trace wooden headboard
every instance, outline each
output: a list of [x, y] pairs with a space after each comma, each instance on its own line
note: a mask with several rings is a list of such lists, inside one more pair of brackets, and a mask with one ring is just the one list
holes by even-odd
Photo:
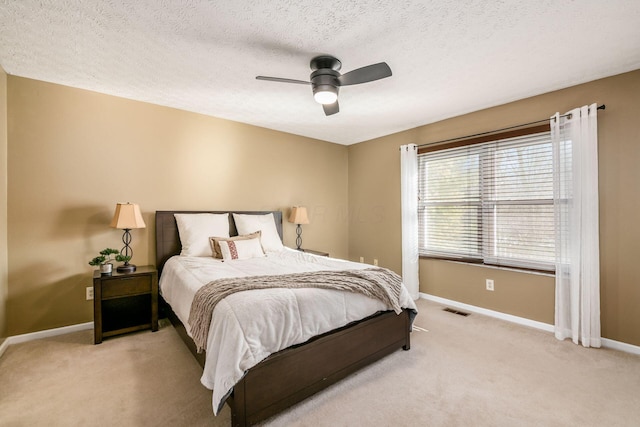
[[232, 213], [256, 215], [261, 215], [273, 213], [277, 230], [282, 241], [283, 236], [282, 211], [156, 211], [155, 219], [156, 223], [156, 266], [160, 275], [164, 264], [170, 257], [180, 254], [181, 250], [181, 244], [176, 221], [174, 215], [176, 213], [190, 214], [207, 213], [212, 213], [216, 214], [225, 213], [229, 213], [229, 235], [232, 236], [238, 235]]

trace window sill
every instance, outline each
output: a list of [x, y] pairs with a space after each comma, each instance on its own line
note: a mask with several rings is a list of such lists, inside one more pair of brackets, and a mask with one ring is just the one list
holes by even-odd
[[501, 270], [518, 272], [545, 276], [550, 277], [555, 277], [555, 271], [551, 271], [518, 267], [507, 266], [490, 264], [486, 264], [479, 260], [472, 259], [470, 260], [443, 257], [439, 257], [420, 255], [418, 259], [425, 260], [429, 260], [449, 262], [461, 264], [481, 267]]

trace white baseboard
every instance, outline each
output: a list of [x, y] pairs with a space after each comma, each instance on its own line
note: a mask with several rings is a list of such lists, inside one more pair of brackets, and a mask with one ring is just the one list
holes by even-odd
[[[554, 326], [549, 324], [499, 312], [455, 301], [424, 293], [419, 293], [420, 298], [426, 299], [441, 304], [496, 318], [518, 324], [531, 327], [552, 333], [554, 332]], [[87, 322], [79, 324], [14, 336], [7, 337], [0, 345], [0, 358], [9, 346], [14, 344], [85, 330], [94, 328], [94, 322]], [[640, 346], [633, 345], [605, 338], [602, 338], [602, 346], [608, 348], [634, 354], [640, 355]]]
[[640, 346], [637, 346], [618, 341], [613, 340], [605, 338], [601, 338], [602, 347], [608, 348], [621, 351], [638, 355], [640, 355]]
[[[548, 332], [554, 333], [554, 325], [553, 325], [495, 311], [451, 300], [424, 293], [420, 293], [420, 298], [426, 299], [444, 305], [496, 318], [518, 324], [531, 327]], [[633, 345], [609, 339], [601, 338], [602, 347], [603, 347], [630, 353], [640, 355], [640, 346]]]
[[89, 329], [93, 329], [95, 323], [91, 322], [84, 323], [57, 328], [30, 333], [7, 337], [0, 345], [0, 358], [6, 350], [11, 345], [34, 340], [61, 335]]

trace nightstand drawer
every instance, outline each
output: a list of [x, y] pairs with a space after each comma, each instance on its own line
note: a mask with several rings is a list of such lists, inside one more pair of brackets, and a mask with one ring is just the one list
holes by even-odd
[[147, 293], [151, 293], [152, 283], [151, 276], [146, 275], [144, 276], [137, 276], [112, 279], [102, 279], [102, 297], [103, 299]]

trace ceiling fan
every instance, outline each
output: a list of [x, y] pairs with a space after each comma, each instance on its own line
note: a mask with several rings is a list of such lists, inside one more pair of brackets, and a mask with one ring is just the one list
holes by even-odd
[[342, 66], [341, 62], [337, 58], [326, 55], [314, 57], [309, 64], [312, 71], [310, 77], [310, 81], [306, 81], [284, 78], [261, 76], [257, 76], [256, 79], [270, 81], [311, 85], [315, 101], [323, 105], [324, 112], [327, 116], [335, 114], [339, 112], [338, 96], [339, 88], [342, 86], [354, 85], [374, 81], [391, 76], [392, 72], [389, 66], [384, 62], [374, 64], [359, 68], [343, 74], [339, 72]]

